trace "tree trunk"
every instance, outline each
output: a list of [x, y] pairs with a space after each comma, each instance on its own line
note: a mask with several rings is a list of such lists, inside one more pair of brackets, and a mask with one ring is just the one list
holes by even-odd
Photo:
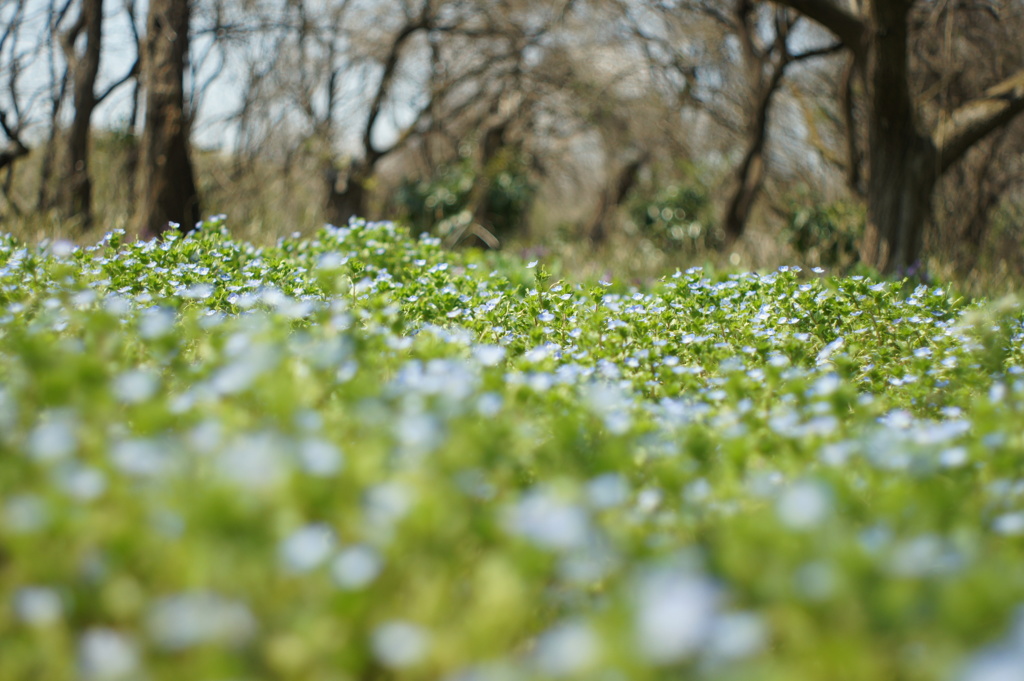
[[352, 217], [366, 217], [367, 213], [368, 192], [365, 186], [370, 177], [362, 161], [351, 161], [344, 177], [329, 160], [322, 176], [325, 182], [325, 217], [328, 223], [337, 226], [346, 226]]
[[183, 231], [192, 231], [200, 219], [200, 204], [191, 161], [189, 138], [190, 126], [184, 107], [184, 92], [183, 81], [187, 58], [190, 9], [189, 0], [150, 0], [143, 60], [143, 84], [146, 90], [145, 123], [142, 137], [138, 184], [139, 190], [137, 223], [141, 235], [145, 237], [157, 236], [167, 230], [170, 222], [177, 223]]
[[[97, 102], [95, 86], [99, 68], [102, 37], [103, 0], [82, 0], [81, 11], [76, 22], [63, 37], [64, 51], [73, 77], [73, 94], [74, 116], [67, 133], [63, 175], [59, 198], [59, 207], [65, 217], [78, 218], [83, 229], [88, 228], [92, 222], [91, 199], [91, 181], [89, 169], [89, 146], [91, 126], [91, 118]], [[79, 56], [74, 46], [84, 29], [86, 38], [84, 50]]]
[[923, 230], [931, 215], [931, 199], [937, 178], [937, 152], [931, 136], [921, 131], [910, 89], [908, 74], [908, 15], [912, 0], [878, 0], [871, 5], [872, 18], [866, 59], [867, 79], [870, 84], [868, 210], [866, 230], [861, 245], [861, 259], [886, 273], [904, 273], [920, 266]]
[[921, 265], [921, 252], [924, 230], [931, 218], [931, 201], [936, 181], [936, 150], [930, 139], [924, 136], [907, 135], [903, 137], [891, 134], [871, 153], [867, 224], [860, 251], [862, 261], [877, 267], [882, 273], [904, 273], [915, 270]]

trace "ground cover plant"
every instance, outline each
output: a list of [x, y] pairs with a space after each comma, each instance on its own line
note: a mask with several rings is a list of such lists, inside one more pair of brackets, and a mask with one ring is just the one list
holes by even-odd
[[92, 248], [0, 240], [0, 679], [443, 679], [463, 681], [534, 679], [949, 679], [1010, 681], [1024, 670], [1024, 429], [1024, 327], [1013, 303], [968, 303], [945, 290], [785, 268], [765, 274], [674, 273], [647, 290], [552, 281], [543, 265], [444, 252], [435, 238], [412, 239], [394, 224], [358, 222], [264, 249], [233, 240], [215, 219], [190, 236], [125, 244], [117, 231]]

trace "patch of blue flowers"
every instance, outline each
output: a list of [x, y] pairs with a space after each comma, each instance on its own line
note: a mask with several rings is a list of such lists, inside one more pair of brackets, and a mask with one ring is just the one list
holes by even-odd
[[967, 303], [946, 290], [787, 268], [768, 273], [708, 275], [698, 268], [675, 272], [650, 288], [552, 281], [542, 264], [444, 252], [435, 238], [413, 239], [395, 224], [360, 221], [263, 248], [233, 240], [217, 217], [192, 234], [129, 244], [118, 231], [88, 249], [57, 241], [32, 246], [0, 238], [0, 678], [68, 679], [714, 679], [1018, 679], [1024, 666], [1024, 472], [1024, 324], [1016, 302]]

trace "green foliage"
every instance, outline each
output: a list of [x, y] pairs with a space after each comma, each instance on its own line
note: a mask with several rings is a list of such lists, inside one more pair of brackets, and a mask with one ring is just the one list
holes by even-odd
[[171, 233], [161, 242], [128, 242], [116, 231], [92, 248], [0, 238], [0, 633], [0, 679], [478, 679], [949, 679], [981, 680], [996, 663], [1020, 669], [1018, 604], [1024, 601], [1022, 476], [1024, 404], [1024, 322], [1016, 301], [971, 305], [941, 289], [783, 268], [773, 272], [708, 276], [698, 268], [674, 273], [648, 290], [555, 281], [543, 263], [443, 252], [436, 238], [413, 239], [395, 224], [361, 222], [262, 248], [232, 239], [216, 219], [188, 237]]
[[469, 211], [474, 189], [481, 180], [488, 183], [486, 192], [488, 228], [497, 235], [502, 236], [514, 233], [522, 227], [530, 209], [535, 193], [535, 188], [530, 179], [527, 158], [509, 148], [503, 148], [491, 161], [480, 178], [473, 155], [465, 154], [454, 164], [442, 166], [432, 178], [421, 180], [406, 179], [398, 186], [393, 198], [402, 220], [410, 224], [418, 233], [427, 232], [443, 236], [463, 226], [463, 222], [470, 219]]
[[789, 210], [784, 236], [799, 254], [807, 261], [829, 267], [847, 266], [856, 261], [858, 252], [857, 245], [864, 232], [865, 213], [862, 205], [848, 201], [836, 201], [829, 203], [822, 203], [809, 199], [804, 195], [789, 200]]
[[696, 172], [689, 172], [684, 182], [661, 188], [652, 196], [637, 191], [627, 204], [631, 221], [639, 229], [640, 233], [650, 239], [660, 248], [670, 251], [698, 251], [716, 247], [719, 239], [713, 221], [713, 205], [709, 187], [701, 180]]

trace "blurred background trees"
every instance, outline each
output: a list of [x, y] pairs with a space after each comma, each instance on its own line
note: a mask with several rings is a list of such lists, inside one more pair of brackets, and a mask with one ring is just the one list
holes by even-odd
[[0, 20], [0, 229], [91, 236], [118, 226], [140, 234], [158, 233], [171, 221], [190, 229], [203, 209], [229, 215], [229, 226], [251, 238], [344, 223], [352, 216], [399, 219], [455, 245], [549, 249], [582, 266], [620, 267], [639, 276], [707, 260], [757, 267], [794, 261], [845, 268], [860, 263], [897, 274], [927, 268], [968, 280], [979, 272], [1009, 282], [1024, 270], [1020, 249], [1024, 82], [1024, 4], [1018, 0], [892, 0], [558, 0], [548, 3], [507, 0], [149, 0], [141, 17], [134, 0], [3, 0]]

